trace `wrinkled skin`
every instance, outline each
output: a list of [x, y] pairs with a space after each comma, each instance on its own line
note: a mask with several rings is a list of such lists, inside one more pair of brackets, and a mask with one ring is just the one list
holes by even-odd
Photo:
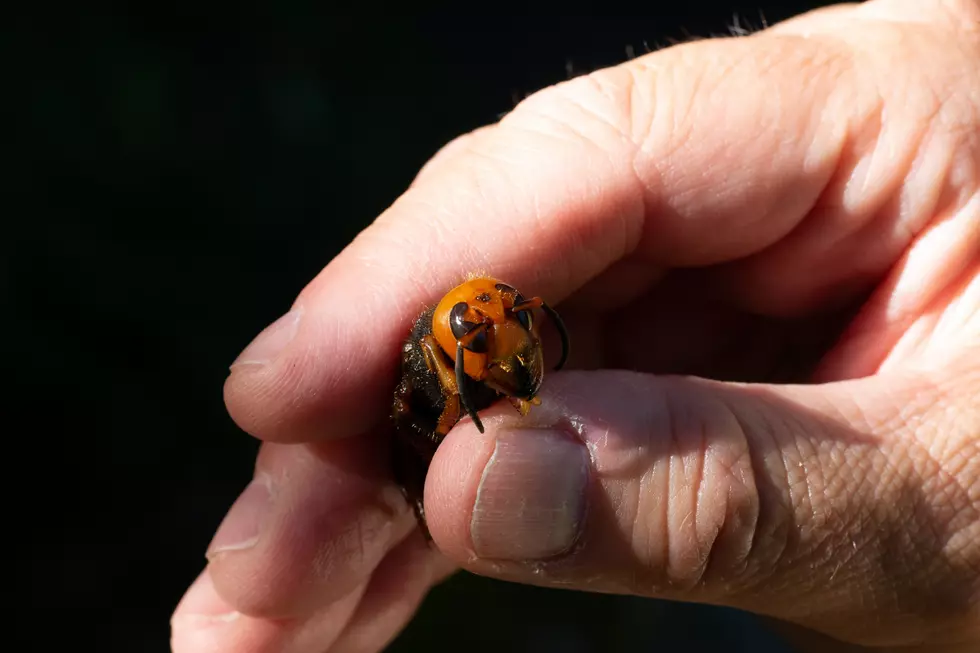
[[[452, 142], [423, 169], [412, 187], [302, 291], [292, 312], [261, 334], [234, 364], [225, 389], [227, 409], [242, 429], [264, 441], [253, 483], [233, 509], [209, 548], [209, 565], [173, 615], [173, 649], [178, 653], [213, 651], [304, 653], [378, 651], [405, 626], [430, 587], [457, 568], [527, 583], [726, 604], [777, 618], [800, 643], [915, 651], [980, 650], [980, 150], [980, 1], [875, 0], [807, 14], [748, 37], [682, 44], [545, 90], [527, 99], [502, 121]], [[454, 428], [432, 462], [425, 503], [437, 551], [426, 549], [386, 467], [384, 431], [400, 344], [419, 308], [476, 268], [556, 304], [568, 324], [574, 348], [566, 371], [545, 374], [541, 403], [522, 418], [506, 402], [485, 412], [483, 436], [467, 418]], [[525, 251], [507, 239], [483, 237], [485, 227], [519, 231]], [[544, 331], [550, 362], [556, 359], [557, 337]]]

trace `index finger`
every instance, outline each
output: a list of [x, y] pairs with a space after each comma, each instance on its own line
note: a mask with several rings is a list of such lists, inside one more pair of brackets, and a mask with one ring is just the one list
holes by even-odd
[[772, 98], [835, 96], [852, 111], [862, 111], [861, 98], [840, 89], [840, 72], [835, 66], [813, 67], [814, 46], [758, 34], [773, 41], [760, 49], [752, 38], [701, 42], [674, 47], [556, 86], [530, 97], [496, 125], [481, 130], [430, 163], [413, 186], [327, 266], [299, 295], [293, 311], [241, 355], [225, 385], [226, 404], [233, 418], [245, 430], [262, 439], [288, 442], [349, 436], [369, 429], [387, 416], [402, 343], [415, 317], [470, 272], [486, 272], [554, 305], [623, 258], [631, 255], [656, 266], [705, 265], [736, 259], [764, 249], [789, 232], [807, 212], [832, 176], [847, 131], [819, 119], [832, 100], [780, 103]]

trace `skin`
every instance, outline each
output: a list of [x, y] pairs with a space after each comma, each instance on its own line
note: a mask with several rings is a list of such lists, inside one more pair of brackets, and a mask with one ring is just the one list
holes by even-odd
[[[682, 44], [545, 90], [528, 99], [500, 122], [454, 141], [425, 166], [411, 188], [303, 289], [291, 313], [262, 333], [234, 364], [224, 391], [228, 410], [242, 429], [264, 441], [252, 485], [223, 524], [209, 550], [209, 565], [173, 614], [173, 651], [377, 652], [406, 625], [429, 588], [457, 568], [518, 582], [724, 604], [767, 615], [811, 650], [848, 650], [839, 643], [882, 650], [974, 651], [980, 641], [980, 146], [980, 7], [976, 0], [874, 0], [813, 12], [747, 37]], [[485, 412], [483, 436], [464, 418], [436, 454], [426, 488], [426, 508], [437, 551], [427, 551], [386, 467], [384, 432], [401, 342], [419, 310], [472, 271], [486, 271], [556, 305], [571, 330], [572, 356], [563, 372], [546, 374], [539, 405], [522, 418], [505, 402]], [[534, 496], [542, 474], [581, 467], [588, 474], [578, 538], [547, 560], [479, 556], [489, 540], [505, 548], [537, 531], [511, 510], [506, 532], [474, 529], [478, 488], [490, 459], [524, 461], [499, 489], [510, 496]], [[513, 431], [519, 425], [564, 433], [565, 465], [535, 465], [557, 436]], [[557, 356], [557, 336], [544, 329], [550, 368]], [[487, 229], [524, 235], [518, 240], [487, 237]]]

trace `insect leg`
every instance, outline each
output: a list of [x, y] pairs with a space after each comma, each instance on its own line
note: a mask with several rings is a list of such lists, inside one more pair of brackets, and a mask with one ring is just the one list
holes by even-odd
[[437, 436], [445, 436], [454, 425], [460, 420], [460, 400], [457, 379], [453, 372], [449, 367], [440, 353], [440, 348], [433, 335], [427, 335], [421, 341], [422, 350], [426, 364], [430, 371], [437, 375], [445, 397], [445, 405], [439, 418], [436, 432]]

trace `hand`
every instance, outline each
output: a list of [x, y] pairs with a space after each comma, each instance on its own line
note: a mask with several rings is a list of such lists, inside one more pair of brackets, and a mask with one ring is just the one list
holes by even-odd
[[[173, 648], [180, 653], [378, 651], [405, 625], [430, 586], [459, 566], [477, 573], [526, 583], [724, 604], [757, 612], [854, 644], [910, 650], [974, 650], [980, 640], [980, 109], [980, 2], [876, 0], [809, 13], [750, 37], [683, 44], [539, 92], [499, 122], [451, 143], [424, 168], [411, 188], [302, 291], [293, 311], [270, 327], [236, 360], [226, 386], [227, 409], [242, 428], [264, 441], [254, 479], [211, 543], [209, 566], [173, 616]], [[429, 524], [440, 553], [427, 549], [387, 467], [386, 435], [401, 342], [419, 312], [472, 270], [484, 270], [558, 306], [573, 337], [570, 370], [546, 375], [541, 404], [522, 420], [506, 402], [483, 413], [484, 436], [466, 418], [437, 452], [425, 490]]]

